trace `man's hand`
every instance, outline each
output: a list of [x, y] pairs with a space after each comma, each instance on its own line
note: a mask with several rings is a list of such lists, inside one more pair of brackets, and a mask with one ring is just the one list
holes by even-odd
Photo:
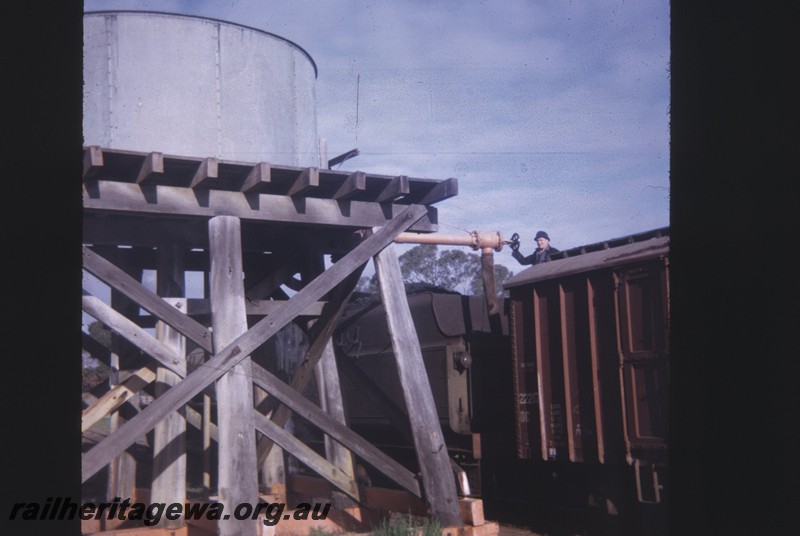
[[520, 246], [520, 238], [518, 234], [519, 233], [514, 233], [511, 237], [512, 242], [510, 246], [513, 251], [518, 251], [518, 250]]

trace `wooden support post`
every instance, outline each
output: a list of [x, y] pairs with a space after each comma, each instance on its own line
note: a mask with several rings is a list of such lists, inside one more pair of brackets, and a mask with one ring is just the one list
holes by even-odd
[[[321, 409], [327, 413], [337, 422], [346, 426], [346, 421], [340, 383], [332, 341], [330, 336], [328, 336], [321, 356], [314, 369], [320, 405]], [[353, 457], [350, 451], [325, 433], [324, 440], [326, 459], [351, 479], [354, 479], [355, 474]], [[301, 274], [305, 284], [316, 277], [324, 271], [324, 258], [320, 255], [313, 255], [307, 259], [305, 270]], [[316, 321], [309, 321], [310, 328]]]
[[[259, 462], [259, 468], [261, 475], [263, 488], [270, 497], [271, 502], [286, 502], [286, 472], [287, 474], [286, 461], [283, 450], [279, 447], [273, 447], [263, 461]], [[262, 389], [256, 389], [256, 404], [260, 403], [267, 399], [270, 395]], [[259, 441], [264, 441], [267, 437], [261, 437]], [[271, 418], [271, 412], [266, 416]]]
[[454, 479], [447, 450], [441, 429], [415, 328], [409, 308], [396, 251], [393, 246], [389, 246], [373, 257], [381, 295], [386, 312], [389, 330], [404, 398], [409, 417], [422, 478], [426, 501], [431, 509], [431, 513], [439, 519], [443, 526], [463, 526]]
[[[110, 462], [107, 485], [107, 498], [112, 501], [117, 497], [134, 499], [136, 484], [135, 480], [136, 472], [136, 461], [130, 453], [124, 452]], [[119, 371], [120, 361], [118, 353], [112, 353], [109, 378], [109, 387], [114, 387], [119, 384]], [[113, 434], [124, 421], [117, 410], [111, 414], [109, 425], [109, 433]], [[120, 523], [114, 519], [101, 518], [101, 527], [105, 530], [113, 529]]]
[[[130, 453], [123, 452], [110, 463], [107, 485], [107, 498], [111, 500], [117, 497], [124, 499], [129, 497], [134, 499], [136, 486], [136, 461]], [[112, 352], [110, 358], [110, 364], [111, 372], [109, 376], [109, 387], [113, 387], [119, 384], [119, 373], [122, 360], [122, 347], [120, 338], [114, 337], [112, 341]], [[112, 290], [110, 308], [123, 313], [132, 313], [135, 308], [135, 304], [121, 293]], [[109, 433], [113, 434], [124, 422], [118, 411], [111, 413]], [[128, 274], [137, 281], [141, 281], [142, 270], [127, 268]], [[100, 525], [105, 529], [110, 529], [116, 526], [113, 520], [104, 519]], [[117, 248], [111, 248], [108, 253], [115, 258], [120, 254]]]
[[203, 393], [202, 433], [202, 440], [203, 486], [203, 496], [207, 499], [211, 493], [211, 414], [211, 397], [208, 393]]
[[[243, 503], [256, 504], [258, 500], [258, 491], [255, 442], [255, 425], [253, 411], [253, 389], [250, 357], [246, 357], [216, 381], [219, 460], [219, 502], [232, 506]], [[238, 218], [230, 216], [216, 216], [209, 221], [209, 236], [211, 271], [211, 303], [214, 352], [218, 353], [247, 331], [241, 248], [240, 223]], [[233, 518], [219, 521], [220, 536], [256, 536], [258, 528], [254, 520], [237, 520]]]
[[[153, 454], [153, 471], [151, 493], [151, 503], [184, 503], [186, 499], [186, 419], [178, 412], [173, 412], [156, 425], [154, 431]], [[157, 293], [163, 297], [183, 297], [185, 293], [183, 262], [182, 252], [174, 246], [162, 246], [158, 248]], [[186, 376], [186, 339], [179, 332], [160, 320], [156, 326], [156, 338], [182, 360], [178, 367], [184, 372], [180, 375], [173, 371], [164, 367], [158, 367], [156, 371], [156, 380], [155, 395], [160, 396]], [[176, 529], [183, 525], [183, 518], [172, 520], [163, 517], [159, 524], [164, 528]], [[185, 303], [177, 302], [176, 309], [185, 309]]]
[[[334, 420], [346, 426], [347, 425], [341, 391], [340, 379], [337, 368], [332, 341], [329, 339], [321, 357], [316, 367], [318, 390], [321, 409], [328, 413]], [[350, 451], [326, 434], [324, 438], [326, 458], [336, 467], [351, 478], [355, 475], [353, 458]]]

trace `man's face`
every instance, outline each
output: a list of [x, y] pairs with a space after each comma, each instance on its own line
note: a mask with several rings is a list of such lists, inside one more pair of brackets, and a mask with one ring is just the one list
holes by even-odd
[[536, 239], [539, 249], [544, 249], [548, 247], [549, 241], [549, 240], [543, 237], [539, 237], [541, 238]]

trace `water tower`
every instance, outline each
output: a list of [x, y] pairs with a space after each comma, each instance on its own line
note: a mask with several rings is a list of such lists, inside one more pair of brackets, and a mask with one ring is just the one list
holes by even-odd
[[[120, 372], [103, 391], [86, 393], [82, 424], [86, 449], [81, 462], [84, 484], [107, 472], [109, 499], [132, 496], [145, 487], [152, 502], [183, 503], [187, 497], [187, 441], [200, 434], [204, 454], [215, 442], [219, 461], [212, 471], [204, 458], [203, 487], [210, 470], [216, 477], [219, 503], [233, 505], [263, 501], [257, 470], [276, 444], [315, 472], [326, 485], [366, 507], [370, 500], [354, 476], [354, 455], [385, 476], [398, 489], [449, 526], [462, 525], [451, 463], [446, 449], [408, 306], [393, 242], [402, 232], [430, 233], [437, 230], [437, 211], [433, 204], [457, 194], [457, 181], [329, 170], [320, 160], [315, 105], [316, 65], [298, 45], [271, 33], [216, 20], [160, 12], [86, 12], [84, 19], [84, 65], [83, 268], [112, 289], [109, 304], [85, 291], [82, 309], [115, 332], [121, 344], [106, 348], [84, 333], [84, 348]], [[371, 259], [376, 265], [420, 468], [417, 475], [353, 433], [344, 423], [331, 335], [364, 268]], [[259, 354], [263, 344], [292, 322], [303, 326], [309, 339], [302, 363], [288, 383], [278, 378]], [[291, 413], [298, 413], [333, 440], [323, 456], [283, 428]], [[255, 519], [220, 521], [220, 534], [257, 534]], [[139, 445], [149, 452], [152, 478], [138, 482], [132, 454]], [[186, 273], [201, 273], [203, 297], [186, 297]], [[315, 374], [319, 382], [323, 409], [300, 394]], [[137, 393], [151, 388], [155, 399], [145, 407], [135, 404]], [[146, 272], [156, 272], [155, 292], [142, 283]], [[163, 521], [171, 529], [186, 529], [181, 518]], [[106, 431], [96, 428], [109, 415], [112, 421]], [[98, 529], [113, 529], [119, 520], [109, 520]]]
[[187, 156], [202, 155], [237, 161], [262, 161], [295, 166], [319, 166], [315, 94], [316, 66], [307, 52], [287, 39], [259, 30], [212, 19], [147, 12], [90, 12], [84, 16], [84, 144], [124, 150], [151, 151]]

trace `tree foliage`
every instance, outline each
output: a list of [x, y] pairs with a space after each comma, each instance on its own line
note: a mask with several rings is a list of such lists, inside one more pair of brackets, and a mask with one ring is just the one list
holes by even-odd
[[480, 257], [475, 254], [468, 253], [460, 249], [454, 249], [439, 251], [436, 245], [425, 244], [414, 247], [400, 256], [399, 260], [404, 281], [411, 283], [424, 283], [465, 294], [471, 294], [474, 289], [472, 281], [477, 274], [479, 280], [481, 266]]
[[[451, 249], [439, 250], [437, 245], [424, 244], [416, 246], [399, 256], [399, 262], [403, 279], [406, 284], [425, 284], [468, 295], [483, 295], [483, 288], [481, 258], [479, 254], [467, 252], [462, 249]], [[495, 276], [498, 295], [502, 295], [502, 283], [513, 274], [506, 266], [495, 264]], [[357, 290], [364, 292], [375, 292], [377, 284], [375, 278], [362, 277]]]

